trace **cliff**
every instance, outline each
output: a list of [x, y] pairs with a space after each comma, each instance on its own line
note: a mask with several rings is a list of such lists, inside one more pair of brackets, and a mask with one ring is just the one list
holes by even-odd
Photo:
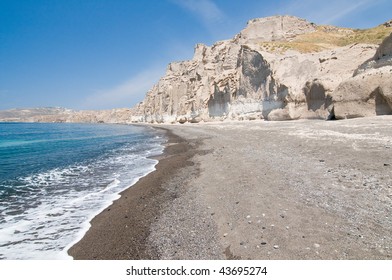
[[[199, 44], [195, 47], [194, 56], [190, 61], [174, 62], [169, 64], [165, 75], [147, 94], [143, 102], [139, 103], [133, 110], [131, 121], [136, 122], [181, 123], [232, 119], [237, 120], [250, 119], [287, 120], [303, 118], [326, 118], [341, 117], [341, 110], [346, 110], [342, 105], [352, 93], [339, 93], [344, 86], [344, 82], [353, 78], [353, 73], [358, 73], [360, 69], [380, 67], [384, 68], [389, 52], [389, 43], [385, 42], [378, 48], [379, 43], [392, 31], [391, 25], [383, 25], [367, 30], [357, 30], [327, 26], [320, 26], [292, 16], [275, 16], [266, 18], [250, 20], [243, 30], [232, 39], [218, 42], [211, 46]], [[385, 76], [380, 76], [380, 80], [374, 80], [375, 85], [385, 80]], [[344, 117], [356, 116], [350, 113]], [[384, 114], [389, 110], [382, 110]]]
[[145, 99], [132, 109], [117, 109], [101, 111], [76, 111], [58, 108], [49, 108], [0, 111], [0, 121], [57, 122], [89, 122], [120, 123], [138, 122], [159, 123], [194, 122], [224, 120], [251, 120], [255, 119], [276, 120], [311, 119], [337, 119], [392, 114], [392, 20], [376, 27], [362, 30], [315, 24], [293, 16], [274, 16], [250, 20], [242, 31], [229, 40], [217, 42], [211, 46], [200, 44], [195, 46], [193, 59], [187, 61], [175, 62], [169, 64], [165, 75], [147, 93]]
[[341, 83], [332, 94], [333, 106], [330, 117], [338, 119], [360, 117], [365, 117], [379, 115], [387, 115], [392, 114], [392, 34], [390, 34], [382, 43], [373, 57], [358, 67], [353, 76]]

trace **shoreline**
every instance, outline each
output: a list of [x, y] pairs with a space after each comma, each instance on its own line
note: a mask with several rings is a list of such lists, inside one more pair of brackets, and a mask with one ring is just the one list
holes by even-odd
[[189, 149], [188, 144], [185, 140], [175, 135], [165, 128], [153, 128], [164, 130], [168, 140], [161, 155], [153, 158], [158, 160], [154, 170], [120, 193], [120, 198], [116, 200], [97, 215], [90, 222], [91, 226], [80, 240], [68, 248], [67, 253], [76, 260], [81, 259], [157, 259], [157, 253], [146, 247], [146, 240], [149, 234], [149, 229], [152, 223], [159, 217], [160, 205], [169, 202], [172, 198], [166, 194], [162, 186], [165, 182], [165, 178], [169, 178], [179, 169], [187, 165], [191, 164], [190, 159], [194, 153]]
[[142, 178], [139, 182], [122, 193], [121, 198], [91, 221], [92, 226], [83, 239], [68, 252], [76, 259], [206, 259], [338, 260], [343, 259], [360, 260], [379, 259], [392, 260], [392, 216], [392, 179], [390, 175], [392, 163], [392, 116], [379, 117], [332, 122], [303, 120], [282, 122], [233, 122], [174, 125], [156, 125], [152, 127], [167, 130], [169, 141], [155, 171]]
[[[1, 179], [0, 191], [3, 199], [0, 232], [1, 237], [0, 244], [0, 259], [72, 259], [67, 253], [68, 249], [82, 238], [91, 226], [90, 221], [120, 197], [120, 193], [154, 170], [159, 160], [152, 157], [162, 155], [167, 139], [164, 132], [147, 127], [139, 127], [127, 125], [105, 125], [85, 124], [52, 124], [31, 123], [14, 126], [4, 125], [4, 131], [8, 136], [1, 140], [1, 155], [5, 155]], [[42, 151], [45, 151], [46, 162], [42, 162]], [[32, 135], [26, 133], [32, 131], [37, 132]], [[7, 156], [11, 150], [13, 156]]]

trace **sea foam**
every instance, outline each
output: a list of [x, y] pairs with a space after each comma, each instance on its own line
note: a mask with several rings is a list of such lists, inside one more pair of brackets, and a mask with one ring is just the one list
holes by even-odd
[[[155, 133], [141, 131], [131, 141], [112, 145], [109, 138], [105, 140], [105, 153], [89, 158], [85, 160], [19, 177], [1, 182], [0, 227], [0, 259], [70, 259], [67, 250], [81, 238], [89, 228], [91, 219], [120, 197], [119, 193], [134, 184], [142, 177], [153, 171], [158, 161], [148, 157], [161, 154], [163, 150], [163, 144], [165, 140], [162, 135], [154, 136]], [[118, 138], [113, 140], [118, 142]]]

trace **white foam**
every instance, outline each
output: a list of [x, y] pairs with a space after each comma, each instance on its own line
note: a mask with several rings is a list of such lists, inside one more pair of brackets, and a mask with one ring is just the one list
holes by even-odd
[[[21, 196], [15, 196], [15, 200], [6, 205], [0, 207], [0, 213], [11, 208], [11, 203], [25, 205], [25, 209], [22, 213], [11, 215], [0, 215], [4, 221], [0, 225], [0, 258], [15, 259], [71, 259], [66, 252], [70, 247], [82, 238], [89, 228], [91, 219], [120, 197], [119, 193], [135, 183], [142, 177], [153, 171], [158, 161], [153, 159], [148, 159], [146, 155], [158, 155], [163, 152], [162, 140], [140, 147], [136, 154], [120, 153], [116, 156], [94, 162], [89, 165], [74, 165], [62, 169], [58, 168], [21, 179], [24, 185], [23, 191], [27, 191], [26, 186], [27, 184], [29, 193], [24, 197], [25, 201], [17, 200]], [[136, 147], [130, 147], [127, 151], [132, 149], [136, 151]]]

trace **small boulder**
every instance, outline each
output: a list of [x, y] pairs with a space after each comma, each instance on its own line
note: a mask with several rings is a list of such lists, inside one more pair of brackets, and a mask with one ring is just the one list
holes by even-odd
[[178, 121], [180, 124], [183, 124], [187, 122], [187, 118], [184, 116], [183, 116], [179, 118]]

